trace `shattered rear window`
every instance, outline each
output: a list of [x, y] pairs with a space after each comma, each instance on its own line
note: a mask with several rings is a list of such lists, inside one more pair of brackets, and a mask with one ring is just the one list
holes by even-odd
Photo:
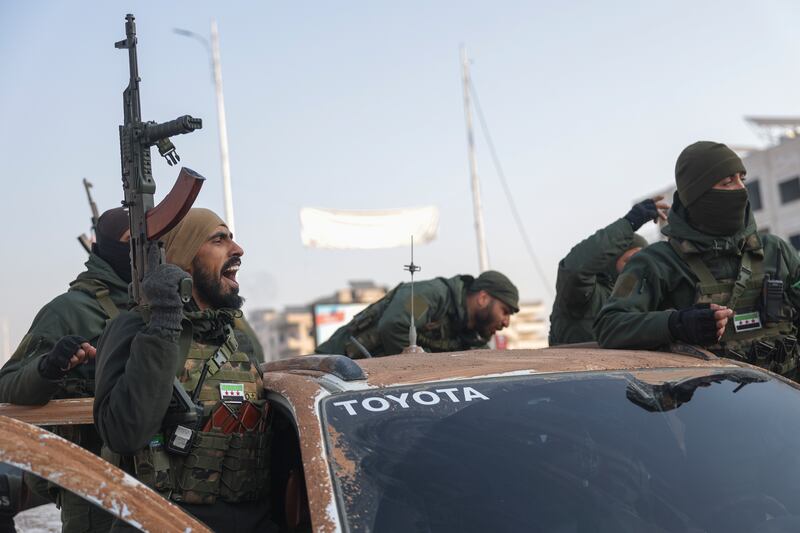
[[664, 383], [658, 371], [562, 374], [476, 380], [364, 391], [330, 396], [321, 406], [340, 508], [349, 531], [482, 531], [601, 532], [673, 531], [677, 532], [800, 531], [800, 391], [761, 372], [747, 370], [699, 369]]

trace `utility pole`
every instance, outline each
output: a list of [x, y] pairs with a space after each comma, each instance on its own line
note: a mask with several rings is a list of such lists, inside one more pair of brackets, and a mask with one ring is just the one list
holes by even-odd
[[223, 183], [224, 207], [226, 222], [231, 233], [235, 235], [234, 218], [228, 149], [228, 143], [222, 79], [219, 45], [219, 35], [216, 20], [212, 18], [211, 25], [211, 38], [212, 60], [213, 65], [219, 129], [219, 138]]
[[192, 38], [202, 43], [206, 48], [210, 56], [215, 88], [218, 120], [218, 128], [223, 186], [224, 212], [226, 224], [231, 232], [236, 235], [234, 224], [234, 216], [228, 146], [228, 142], [220, 57], [218, 28], [215, 20], [211, 20], [211, 44], [205, 37], [188, 30], [175, 28], [174, 33]]
[[480, 272], [489, 270], [488, 252], [486, 244], [479, 181], [476, 168], [475, 147], [472, 123], [472, 113], [470, 99], [470, 84], [469, 63], [465, 47], [461, 45], [461, 51], [464, 109], [467, 134], [467, 142], [473, 202], [473, 206]]

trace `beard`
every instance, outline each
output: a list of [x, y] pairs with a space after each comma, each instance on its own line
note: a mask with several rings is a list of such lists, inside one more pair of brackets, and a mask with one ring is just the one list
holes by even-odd
[[482, 309], [477, 309], [475, 317], [475, 329], [483, 338], [488, 339], [494, 334], [495, 330], [492, 311], [495, 304], [493, 300], [489, 305]]
[[[194, 287], [200, 297], [209, 305], [215, 309], [223, 308], [240, 309], [244, 302], [244, 298], [239, 295], [239, 287], [226, 290], [221, 281], [221, 274], [212, 272], [204, 267], [198, 262], [193, 260], [192, 264], [193, 270], [193, 279]], [[228, 265], [223, 267], [223, 271]]]

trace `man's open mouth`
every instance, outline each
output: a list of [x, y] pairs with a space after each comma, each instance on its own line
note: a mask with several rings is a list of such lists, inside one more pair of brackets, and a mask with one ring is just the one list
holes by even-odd
[[237, 274], [241, 264], [240, 260], [236, 259], [231, 261], [223, 267], [222, 272], [222, 277], [226, 279], [234, 288], [238, 288], [238, 283], [236, 279]]

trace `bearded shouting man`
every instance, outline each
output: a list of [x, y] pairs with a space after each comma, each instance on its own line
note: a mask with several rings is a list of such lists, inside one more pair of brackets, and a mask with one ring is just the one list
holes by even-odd
[[[215, 531], [262, 531], [270, 529], [269, 508], [265, 497], [268, 484], [265, 460], [270, 440], [261, 377], [256, 365], [262, 358], [260, 346], [242, 316], [237, 275], [244, 253], [223, 221], [210, 210], [194, 208], [164, 239], [167, 262], [148, 274], [142, 286], [148, 304], [122, 313], [108, 325], [97, 349], [95, 423], [106, 446], [120, 456], [120, 465], [133, 475], [204, 522]], [[245, 412], [258, 413], [252, 426], [239, 425], [231, 432], [216, 427], [214, 414], [229, 413], [237, 418]], [[193, 282], [192, 299], [184, 305], [178, 291], [180, 280], [190, 276]], [[170, 404], [174, 397], [188, 399], [193, 408], [188, 413]]]

